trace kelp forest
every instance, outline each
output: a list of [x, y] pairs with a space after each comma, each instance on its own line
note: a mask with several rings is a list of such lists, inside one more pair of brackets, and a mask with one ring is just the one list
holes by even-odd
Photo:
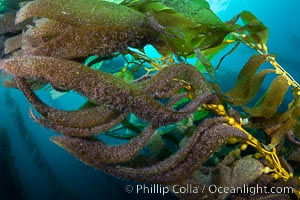
[[[277, 60], [277, 56], [268, 49], [269, 28], [251, 12], [234, 13], [231, 20], [224, 22], [210, 9], [210, 5], [204, 0], [126, 0], [117, 2], [97, 0], [38, 0], [22, 2], [18, 1], [2, 0], [0, 6], [0, 65], [2, 86], [8, 88], [2, 97], [10, 110], [7, 116], [15, 120], [15, 129], [26, 149], [33, 157], [33, 162], [40, 171], [45, 174], [51, 185], [71, 199], [76, 195], [65, 186], [44, 157], [32, 132], [26, 125], [18, 103], [9, 91], [18, 90], [31, 106], [27, 113], [33, 121], [46, 129], [54, 131], [49, 141], [85, 164], [116, 178], [150, 184], [159, 184], [170, 188], [174, 185], [204, 188], [201, 193], [175, 194], [177, 199], [239, 199], [300, 199], [300, 122], [300, 85]], [[26, 199], [13, 164], [13, 156], [7, 131], [0, 128], [0, 198], [5, 198], [5, 194], [11, 193], [19, 199]], [[248, 48], [252, 53], [247, 62], [240, 65], [237, 80], [225, 76], [236, 84], [229, 90], [223, 90], [218, 79], [224, 61], [230, 58], [234, 52], [240, 51], [241, 46]], [[233, 188], [241, 187], [245, 185], [262, 187], [269, 191], [274, 187], [288, 187], [293, 189], [288, 193], [211, 193], [209, 185]], [[39, 91], [49, 93], [54, 100], [63, 98], [72, 93], [84, 100], [78, 108], [72, 110], [54, 106], [40, 95]], [[160, 57], [152, 57], [145, 49], [149, 44]], [[216, 66], [211, 60], [219, 56]], [[268, 76], [267, 87], [262, 86]], [[188, 59], [196, 59], [192, 65]], [[103, 136], [110, 139], [104, 141]]]

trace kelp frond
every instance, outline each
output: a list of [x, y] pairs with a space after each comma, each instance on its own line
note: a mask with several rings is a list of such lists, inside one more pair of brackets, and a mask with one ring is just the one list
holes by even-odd
[[[82, 0], [35, 0], [23, 6], [16, 16], [17, 24], [34, 18], [34, 24], [26, 29], [19, 35], [6, 41], [4, 56], [11, 57], [0, 61], [0, 69], [13, 76], [6, 84], [21, 90], [36, 110], [30, 110], [31, 117], [44, 126], [65, 135], [52, 138], [52, 141], [85, 163], [113, 175], [133, 180], [152, 183], [171, 184], [191, 183], [197, 186], [213, 185], [215, 180], [220, 180], [220, 186], [248, 184], [254, 184], [265, 176], [269, 178], [260, 184], [271, 188], [273, 183], [291, 184], [295, 192], [299, 196], [299, 180], [294, 178], [293, 170], [281, 155], [290, 148], [283, 143], [286, 135], [295, 145], [299, 145], [297, 129], [300, 113], [299, 94], [299, 84], [276, 60], [274, 56], [268, 53], [267, 42], [269, 34], [268, 28], [250, 12], [243, 11], [228, 22], [222, 22], [215, 14], [205, 0], [171, 1], [160, 0], [130, 1], [123, 1], [119, 4], [104, 1]], [[217, 69], [221, 67], [222, 60], [233, 52], [243, 43], [256, 50], [258, 54], [251, 57], [242, 69], [233, 88], [225, 93], [221, 92], [217, 83]], [[61, 110], [44, 103], [35, 92], [36, 85], [43, 86], [49, 83], [54, 88], [67, 92], [72, 90], [85, 97], [88, 103], [80, 108], [72, 111]], [[254, 101], [265, 79], [268, 74], [276, 74], [264, 95], [260, 96], [254, 107], [248, 105]], [[119, 63], [113, 73], [108, 73], [101, 70], [105, 60], [114, 63], [115, 58], [121, 58], [123, 63]], [[124, 143], [111, 146], [95, 136], [101, 133], [110, 137], [125, 140]], [[294, 98], [285, 112], [278, 112], [279, 107], [285, 99], [291, 88]], [[212, 58], [234, 43], [233, 48], [222, 57], [217, 67], [210, 62]], [[149, 43], [160, 53], [160, 58], [151, 58], [144, 48]], [[5, 29], [0, 34], [13, 33], [17, 29], [8, 18], [3, 25]], [[212, 195], [205, 189], [205, 193], [210, 198], [231, 198], [231, 195]], [[201, 170], [206, 164], [212, 173], [214, 167], [218, 173], [205, 174]], [[186, 63], [187, 58], [197, 59], [195, 66]], [[261, 70], [261, 66], [268, 61], [273, 66]], [[82, 64], [90, 55], [95, 55], [96, 59]], [[243, 109], [247, 114], [240, 114], [235, 107]], [[247, 145], [257, 150], [252, 156], [253, 150], [247, 151]], [[201, 73], [206, 71], [210, 77], [210, 81]], [[203, 198], [196, 195], [191, 197], [197, 199]], [[198, 177], [207, 177], [206, 182]], [[227, 141], [232, 145], [224, 145]], [[235, 194], [239, 198], [243, 197], [239, 194]]]
[[[9, 59], [0, 63], [1, 68], [7, 72], [13, 74], [17, 77], [28, 78], [35, 78], [49, 81], [53, 86], [62, 87], [75, 90], [85, 96], [91, 101], [100, 105], [105, 104], [113, 107], [117, 110], [123, 112], [131, 112], [154, 125], [166, 125], [177, 121], [189, 115], [197, 109], [199, 104], [214, 101], [213, 94], [208, 89], [208, 87], [204, 87], [204, 90], [195, 91], [196, 95], [199, 91], [199, 96], [195, 97], [190, 103], [180, 110], [178, 111], [171, 110], [160, 104], [153, 99], [143, 91], [136, 86], [128, 83], [116, 77], [109, 74], [91, 69], [75, 62], [56, 58], [42, 57], [25, 57], [21, 58]], [[203, 85], [207, 84], [205, 80], [199, 80], [201, 85], [197, 88], [203, 89]], [[90, 83], [83, 84], [87, 78]], [[111, 95], [115, 95], [113, 99]]]

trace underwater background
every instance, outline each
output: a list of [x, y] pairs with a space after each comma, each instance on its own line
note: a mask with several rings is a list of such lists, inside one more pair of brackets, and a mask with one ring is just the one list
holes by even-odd
[[[13, 156], [12, 164], [15, 169], [15, 174], [18, 178], [26, 199], [34, 200], [43, 199], [82, 199], [86, 200], [103, 199], [117, 200], [128, 199], [175, 199], [177, 198], [170, 194], [163, 196], [160, 194], [129, 194], [125, 192], [125, 187], [129, 184], [134, 185], [135, 183], [118, 179], [86, 165], [79, 161], [61, 148], [49, 141], [50, 136], [57, 134], [47, 129], [36, 123], [29, 117], [28, 112], [30, 106], [28, 102], [20, 91], [4, 88], [0, 86], [0, 131], [7, 132], [7, 143], [2, 137], [0, 144], [4, 145], [9, 143], [12, 156]], [[299, 10], [300, 6], [300, 0], [290, 0], [288, 1], [278, 0], [209, 0], [211, 7], [223, 21], [229, 20], [238, 13], [244, 10], [250, 11], [255, 15], [268, 27], [270, 31], [268, 43], [269, 51], [276, 55], [277, 60], [299, 83], [300, 79], [300, 28], [299, 24], [300, 14]], [[253, 52], [250, 48], [244, 46], [234, 53], [222, 63], [222, 68], [217, 72], [218, 81], [222, 85], [222, 89], [227, 90], [233, 86], [237, 76], [242, 66]], [[78, 96], [72, 94], [53, 100], [48, 92], [42, 90], [38, 92], [40, 97], [59, 108], [69, 109], [76, 108], [83, 103], [78, 100]], [[6, 188], [8, 183], [1, 169], [5, 165], [0, 165], [0, 187]], [[10, 193], [5, 199], [15, 199], [14, 194]], [[113, 65], [117, 66], [119, 64], [109, 62], [103, 64], [109, 66]], [[219, 57], [216, 57], [212, 64], [217, 64]], [[6, 195], [1, 193], [2, 189], [0, 189], [0, 199]], [[0, 147], [1, 151], [6, 148]], [[152, 52], [151, 47], [148, 52]]]

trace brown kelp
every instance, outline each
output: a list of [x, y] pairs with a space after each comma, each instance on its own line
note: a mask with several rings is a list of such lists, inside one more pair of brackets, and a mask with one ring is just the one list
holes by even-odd
[[4, 98], [6, 105], [12, 110], [11, 114], [11, 118], [14, 119], [15, 126], [18, 133], [24, 143], [25, 146], [27, 150], [33, 157], [34, 162], [33, 163], [45, 174], [49, 180], [49, 182], [52, 186], [56, 187], [59, 191], [64, 192], [68, 197], [68, 195], [72, 196], [73, 195], [66, 190], [62, 182], [60, 182], [59, 178], [53, 171], [49, 165], [48, 162], [43, 155], [43, 153], [38, 149], [38, 145], [37, 143], [31, 135], [30, 131], [28, 129], [25, 124], [24, 119], [21, 113], [21, 109], [16, 101], [12, 96], [9, 91], [6, 91]]
[[[250, 194], [210, 194], [205, 186], [215, 184], [221, 187], [240, 187], [246, 184], [256, 184], [268, 188], [275, 185], [292, 187], [295, 194], [268, 196], [258, 193], [257, 198], [281, 198], [291, 199], [293, 195], [299, 195], [299, 179], [294, 178], [293, 168], [287, 163], [286, 158], [297, 160], [296, 155], [290, 152], [288, 157], [285, 152], [298, 150], [294, 146], [291, 151], [284, 143], [286, 138], [299, 147], [297, 128], [299, 124], [299, 84], [277, 62], [275, 57], [268, 53], [267, 42], [269, 32], [267, 27], [248, 11], [243, 11], [224, 24], [210, 9], [209, 4], [205, 0], [168, 1], [160, 0], [124, 1], [120, 4], [104, 1], [84, 0], [36, 0], [27, 4], [18, 11], [16, 18], [17, 24], [32, 18], [35, 24], [25, 29], [21, 35], [6, 41], [6, 53], [12, 53], [11, 57], [0, 62], [0, 69], [14, 77], [11, 84], [22, 91], [35, 110], [30, 110], [31, 117], [40, 124], [64, 135], [52, 137], [52, 141], [85, 163], [113, 175], [131, 180], [168, 185], [189, 183], [193, 185], [203, 187], [203, 192], [191, 196], [179, 195], [180, 198], [195, 199], [243, 199], [248, 198]], [[253, 55], [242, 69], [233, 88], [227, 92], [222, 92], [216, 81], [217, 69], [222, 66], [222, 61], [239, 47], [243, 42], [258, 52], [258, 55]], [[36, 84], [44, 85], [48, 84], [60, 91], [75, 91], [86, 98], [87, 103], [74, 110], [62, 110], [49, 105], [36, 94]], [[120, 56], [125, 61], [119, 72], [112, 74], [81, 63], [91, 55], [97, 55], [99, 62]], [[265, 78], [268, 74], [276, 74], [264, 95], [260, 96], [258, 102], [256, 97]], [[279, 112], [278, 108], [291, 88], [294, 98], [285, 112]], [[162, 54], [162, 59], [150, 58], [144, 50], [146, 44], [151, 45]], [[233, 48], [222, 57], [216, 68], [209, 60], [233, 43]], [[105, 134], [110, 137], [124, 140], [123, 144], [111, 145], [103, 141], [97, 134]], [[186, 63], [187, 57], [199, 59], [195, 66]], [[267, 62], [272, 65], [260, 71], [261, 65]], [[202, 75], [203, 70], [209, 74], [209, 80]], [[237, 110], [242, 110], [247, 114], [242, 116]], [[254, 107], [250, 107], [250, 102], [257, 101]], [[252, 146], [253, 150], [247, 150], [247, 146]]]
[[0, 15], [0, 34], [14, 33], [22, 31], [25, 28], [24, 23], [17, 25], [15, 25], [16, 13], [16, 11], [11, 11]]
[[[45, 20], [36, 21], [36, 28], [28, 29], [23, 36], [23, 44], [22, 48], [25, 55], [38, 55], [54, 57], [60, 57], [69, 59], [85, 57], [96, 54], [100, 56], [104, 56], [112, 54], [119, 51], [125, 51], [127, 46], [136, 47], [145, 46], [147, 43], [163, 41], [157, 39], [157, 34], [147, 29], [140, 27], [125, 25], [117, 25], [105, 27], [79, 27], [47, 19]], [[65, 46], [60, 46], [62, 42], [68, 44]]]
[[[21, 38], [21, 33], [26, 27], [28, 25], [31, 23], [31, 20], [26, 20], [23, 22], [17, 25], [15, 24], [16, 14], [16, 10], [18, 6], [12, 10], [8, 9], [8, 10], [2, 13], [0, 12], [0, 58], [7, 56], [15, 52], [20, 49], [22, 45], [21, 43], [22, 37]], [[8, 3], [6, 0], [4, 3]]]
[[[12, 59], [8, 59], [2, 62], [2, 65], [7, 73], [11, 73], [20, 78], [34, 78], [49, 81], [53, 85], [59, 87], [63, 87], [74, 90], [85, 96], [94, 103], [99, 104], [104, 104], [112, 107], [121, 112], [131, 112], [154, 125], [166, 125], [178, 121], [197, 109], [200, 103], [214, 103], [214, 96], [205, 85], [205, 80], [199, 80], [200, 84], [205, 86], [198, 86], [199, 90], [199, 95], [192, 100], [186, 107], [178, 111], [171, 110], [158, 103], [139, 88], [134, 85], [127, 83], [121, 79], [106, 73], [94, 70], [72, 61], [69, 61], [56, 58], [42, 57], [38, 57], [32, 56]], [[88, 84], [81, 84], [86, 79], [90, 80]], [[114, 94], [118, 99], [113, 99], [110, 94]], [[65, 66], [60, 68], [59, 66]], [[139, 108], [145, 108], [142, 110]]]

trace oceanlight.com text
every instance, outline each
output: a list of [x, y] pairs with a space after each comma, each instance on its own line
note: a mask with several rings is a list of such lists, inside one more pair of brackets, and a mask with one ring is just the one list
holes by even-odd
[[293, 187], [271, 187], [261, 186], [257, 185], [251, 186], [245, 184], [240, 187], [221, 187], [213, 184], [208, 186], [204, 185], [199, 187], [194, 186], [190, 184], [183, 185], [179, 185], [165, 186], [158, 184], [153, 184], [149, 185], [143, 184], [139, 184], [135, 185], [128, 185], [124, 188], [127, 193], [146, 194], [160, 194], [164, 195], [169, 193], [192, 194], [203, 194], [208, 192], [212, 194], [247, 194], [253, 196], [257, 194], [293, 194]]

